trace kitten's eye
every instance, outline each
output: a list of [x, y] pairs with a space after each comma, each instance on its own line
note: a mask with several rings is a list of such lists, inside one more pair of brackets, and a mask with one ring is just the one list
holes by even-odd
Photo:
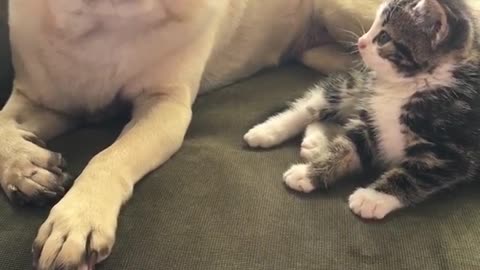
[[384, 45], [392, 40], [390, 36], [387, 32], [383, 31], [375, 38], [375, 39], [377, 43], [379, 46], [383, 46]]

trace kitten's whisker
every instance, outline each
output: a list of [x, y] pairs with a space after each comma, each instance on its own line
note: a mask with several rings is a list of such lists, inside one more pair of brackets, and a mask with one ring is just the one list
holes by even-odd
[[354, 54], [359, 52], [357, 43], [348, 41], [339, 41], [340, 44], [344, 45], [347, 50], [349, 54]]
[[368, 68], [364, 63], [363, 61], [359, 60], [354, 62], [354, 69], [358, 69], [362, 73], [367, 71], [368, 69]]
[[359, 52], [359, 51], [357, 47], [355, 46], [354, 48], [353, 46], [350, 48], [348, 48], [348, 54], [352, 55], [360, 53]]
[[348, 34], [358, 40], [360, 37], [359, 35], [352, 31], [340, 28], [337, 28], [341, 31], [343, 31], [343, 32]]
[[357, 17], [353, 17], [353, 19], [357, 22], [360, 27], [360, 29], [362, 32], [362, 36], [365, 35], [367, 31], [366, 30], [363, 25]]
[[341, 54], [345, 55], [357, 55], [360, 53], [357, 51], [347, 51]]
[[355, 47], [357, 47], [357, 43], [349, 41], [338, 41], [339, 43], [344, 44], [348, 46]]
[[355, 45], [356, 45], [356, 42], [352, 41], [338, 41], [338, 42], [346, 44]]
[[339, 44], [344, 45], [344, 46], [346, 50], [345, 54], [348, 55], [355, 55], [359, 53], [358, 46], [356, 42], [346, 41], [338, 41]]

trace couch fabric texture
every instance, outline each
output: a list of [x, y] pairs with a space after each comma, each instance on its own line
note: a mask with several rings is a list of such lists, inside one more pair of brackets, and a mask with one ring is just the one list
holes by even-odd
[[[303, 195], [288, 191], [281, 182], [282, 173], [292, 164], [299, 161], [299, 138], [295, 139], [271, 150], [263, 151], [249, 150], [243, 143], [242, 136], [252, 126], [283, 107], [286, 101], [302, 94], [304, 90], [321, 77], [314, 72], [298, 65], [288, 65], [281, 68], [264, 71], [257, 75], [199, 98], [194, 107], [194, 116], [183, 147], [173, 158], [138, 184], [133, 197], [121, 212], [116, 243], [111, 257], [97, 268], [103, 270], [136, 269], [148, 270], [167, 269], [319, 269], [333, 270], [382, 269], [405, 270], [417, 269], [428, 270], [452, 269], [467, 270], [480, 269], [480, 184], [465, 185], [440, 195], [416, 207], [400, 211], [379, 222], [365, 222], [356, 217], [349, 211], [346, 200], [355, 187], [374, 179], [365, 175], [352, 178], [326, 192]], [[0, 191], [0, 269], [13, 270], [30, 269], [31, 261], [30, 247], [38, 228], [48, 215], [48, 208], [17, 207], [10, 204]], [[99, 125], [86, 127], [62, 136], [51, 142], [50, 147], [65, 154], [69, 164], [69, 171], [77, 175], [92, 156], [113, 141], [127, 119], [121, 117]], [[12, 72], [10, 66], [6, 17], [6, 0], [0, 0], [0, 96], [3, 103], [10, 90]]]

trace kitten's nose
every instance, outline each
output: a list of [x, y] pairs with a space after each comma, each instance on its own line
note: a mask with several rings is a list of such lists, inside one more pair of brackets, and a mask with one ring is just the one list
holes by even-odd
[[361, 37], [358, 41], [358, 48], [361, 50], [366, 49], [367, 45], [366, 41], [362, 38]]

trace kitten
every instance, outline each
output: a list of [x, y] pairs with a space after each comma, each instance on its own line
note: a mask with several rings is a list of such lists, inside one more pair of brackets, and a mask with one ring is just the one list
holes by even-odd
[[[250, 146], [267, 148], [280, 143], [299, 133], [307, 127], [301, 153], [307, 163], [292, 166], [284, 175], [285, 184], [296, 191], [306, 192], [332, 185], [336, 180], [353, 172], [376, 165], [383, 167], [386, 171], [368, 187], [356, 190], [349, 198], [349, 206], [355, 214], [368, 219], [381, 219], [394, 210], [419, 203], [434, 194], [462, 182], [473, 181], [479, 174], [480, 158], [480, 41], [472, 10], [464, 0], [389, 0], [379, 8], [373, 27], [358, 40], [358, 49], [369, 71], [354, 71], [329, 77], [311, 90], [302, 98], [293, 103], [289, 109], [256, 126], [245, 135], [245, 139]], [[338, 123], [343, 129], [331, 140], [327, 137], [324, 123]]]

